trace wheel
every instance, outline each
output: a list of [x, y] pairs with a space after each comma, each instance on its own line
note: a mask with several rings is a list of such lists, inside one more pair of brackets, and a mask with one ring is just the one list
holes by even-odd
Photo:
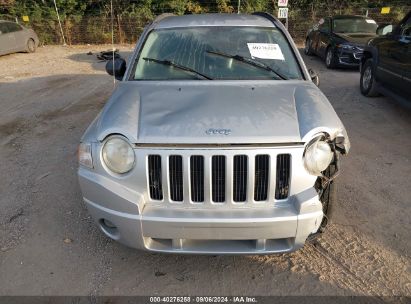
[[307, 38], [305, 42], [304, 53], [309, 56], [313, 55], [313, 53], [311, 49], [311, 42], [310, 38]]
[[361, 69], [360, 84], [360, 88], [361, 92], [364, 96], [371, 97], [375, 97], [379, 95], [379, 94], [377, 90], [377, 85], [375, 79], [373, 66], [373, 62], [372, 58], [368, 58]]
[[325, 61], [326, 65], [327, 68], [332, 69], [336, 67], [337, 65], [336, 60], [336, 56], [334, 56], [334, 53], [332, 47], [328, 47], [326, 53], [326, 57]]
[[26, 48], [26, 52], [30, 53], [34, 53], [36, 50], [36, 45], [34, 40], [33, 39], [29, 39], [27, 42]]
[[[324, 216], [318, 230], [307, 238], [307, 241], [312, 242], [319, 238], [326, 230], [326, 227], [330, 222], [332, 215], [333, 208], [337, 201], [336, 192], [336, 181], [332, 179], [328, 184], [323, 190], [319, 197], [322, 204], [322, 208]], [[324, 173], [325, 176], [329, 177], [334, 175], [336, 170], [336, 166], [333, 162], [326, 170]]]
[[[323, 208], [323, 212], [325, 215], [320, 226], [319, 230], [323, 232], [325, 228], [329, 223], [334, 205], [336, 202], [336, 181], [332, 180], [326, 187], [320, 197], [320, 200], [322, 204]], [[333, 164], [329, 166], [330, 167], [326, 170], [325, 175], [328, 177], [332, 176], [335, 172], [336, 168], [334, 164]]]

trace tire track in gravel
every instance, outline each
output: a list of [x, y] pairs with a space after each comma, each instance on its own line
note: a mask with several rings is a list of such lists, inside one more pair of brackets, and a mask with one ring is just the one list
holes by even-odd
[[[334, 238], [340, 244], [344, 244], [346, 240], [350, 240], [348, 247], [350, 255], [348, 261], [353, 263], [351, 268], [356, 267], [360, 270], [365, 278], [375, 286], [374, 292], [377, 293], [384, 286], [388, 292], [383, 296], [394, 296], [407, 294], [411, 294], [411, 274], [408, 270], [410, 266], [407, 258], [398, 254], [397, 253], [367, 239], [362, 238], [356, 233], [348, 233], [347, 231], [337, 229], [330, 232], [330, 236]], [[337, 256], [336, 248], [329, 243], [324, 242], [323, 248]]]
[[[0, 201], [3, 211], [0, 215], [0, 252], [5, 252], [17, 246], [25, 233], [25, 229], [34, 211], [32, 203], [37, 192], [36, 186], [41, 182], [35, 178], [38, 174], [37, 167], [41, 164], [44, 151], [37, 151], [39, 158], [36, 164], [31, 161], [33, 150], [32, 146], [28, 144], [35, 135], [35, 130], [41, 128], [51, 129], [56, 128], [55, 123], [65, 116], [82, 114], [87, 111], [92, 111], [96, 112], [102, 108], [103, 102], [112, 89], [101, 85], [101, 91], [95, 92], [84, 85], [83, 94], [78, 99], [70, 99], [56, 103], [50, 103], [56, 108], [36, 108], [37, 113], [27, 117], [20, 113], [14, 120], [0, 124], [0, 156], [8, 161], [0, 167], [3, 172], [11, 171], [10, 167], [14, 167], [15, 178], [8, 177], [4, 182], [10, 186], [0, 186], [0, 192], [4, 189], [4, 194]], [[46, 84], [64, 84], [70, 78], [69, 84], [74, 85], [79, 89], [84, 81], [85, 76], [75, 77], [60, 76], [55, 79], [49, 80], [48, 78], [34, 81], [34, 83], [42, 87]], [[32, 95], [33, 104], [39, 105], [40, 100], [39, 96]], [[29, 81], [24, 81], [7, 85], [29, 85]], [[15, 215], [20, 213], [23, 215], [11, 220]], [[67, 86], [61, 85], [60, 89], [64, 91]], [[44, 136], [38, 140], [48, 140]], [[13, 116], [3, 114], [1, 117]], [[46, 100], [52, 102], [53, 97]], [[16, 203], [9, 204], [10, 200]]]
[[305, 269], [307, 271], [318, 275], [321, 281], [326, 281], [332, 284], [351, 291], [356, 294], [379, 296], [402, 296], [411, 294], [411, 275], [409, 271], [409, 259], [394, 252], [368, 239], [361, 237], [355, 232], [349, 232], [337, 226], [332, 225], [323, 237], [312, 244], [307, 243], [303, 249], [290, 256], [291, 265], [305, 265], [305, 268], [295, 268], [300, 272]]
[[[329, 282], [335, 285], [358, 294], [383, 296], [411, 296], [411, 284], [410, 257], [400, 255], [389, 247], [385, 247], [353, 228], [344, 227], [339, 225], [331, 225], [323, 237], [313, 244], [307, 243], [303, 249], [290, 256], [292, 268], [301, 273], [307, 271], [318, 275], [320, 280]], [[362, 100], [357, 90], [353, 89], [351, 85], [344, 87], [339, 85], [337, 93], [333, 90], [337, 88], [329, 84], [322, 88], [343, 120], [345, 124], [358, 132], [353, 120], [348, 118], [358, 112], [370, 112], [370, 107], [379, 108], [383, 106], [375, 100]]]

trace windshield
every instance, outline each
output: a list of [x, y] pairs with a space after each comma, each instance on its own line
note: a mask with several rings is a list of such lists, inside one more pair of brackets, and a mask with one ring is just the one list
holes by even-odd
[[371, 33], [375, 34], [376, 33], [377, 25], [375, 21], [371, 19], [359, 18], [343, 18], [339, 19], [334, 19], [333, 22], [333, 31], [339, 33]]
[[287, 40], [279, 30], [275, 28], [247, 27], [194, 27], [192, 28], [177, 28], [153, 30], [148, 36], [140, 53], [134, 70], [134, 80], [215, 79], [219, 80], [256, 79], [273, 79], [277, 80], [294, 79], [302, 79], [301, 71]]

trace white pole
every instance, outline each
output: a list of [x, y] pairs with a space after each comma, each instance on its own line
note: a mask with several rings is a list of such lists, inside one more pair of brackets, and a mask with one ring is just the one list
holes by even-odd
[[112, 48], [112, 52], [113, 70], [113, 81], [114, 87], [116, 82], [115, 73], [115, 56], [114, 39], [114, 23], [113, 6], [113, 2], [112, 0], [110, 1], [111, 17], [111, 32]]
[[237, 14], [240, 14], [240, 10], [241, 0], [238, 0], [238, 9]]
[[60, 19], [58, 10], [56, 2], [56, 0], [54, 0], [55, 9], [56, 11], [59, 24], [61, 32], [61, 33], [63, 40], [63, 44], [65, 47], [66, 43], [62, 27]]

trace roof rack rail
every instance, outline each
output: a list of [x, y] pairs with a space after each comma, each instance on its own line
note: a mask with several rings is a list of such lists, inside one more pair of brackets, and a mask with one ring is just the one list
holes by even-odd
[[276, 27], [280, 28], [283, 32], [288, 38], [292, 39], [284, 25], [279, 19], [272, 15], [268, 13], [264, 12], [255, 12], [251, 14], [254, 15], [259, 16], [265, 18], [273, 23]]
[[171, 13], [163, 13], [161, 14], [154, 19], [153, 22], [154, 23], [158, 22], [168, 17], [175, 16], [176, 16], [175, 14]]
[[265, 18], [277, 25], [279, 23], [283, 24], [281, 22], [281, 21], [272, 15], [266, 12], [255, 12], [251, 14], [253, 15], [260, 16]]

